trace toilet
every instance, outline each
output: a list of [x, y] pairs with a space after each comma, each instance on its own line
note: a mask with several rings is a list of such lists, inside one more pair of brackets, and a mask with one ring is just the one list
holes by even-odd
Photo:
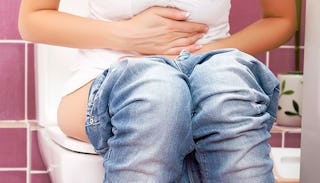
[[95, 153], [91, 144], [67, 137], [60, 129], [57, 125], [57, 108], [60, 100], [62, 84], [66, 80], [67, 76], [66, 69], [76, 50], [68, 48], [64, 48], [45, 45], [35, 45], [35, 51], [36, 80], [37, 112], [37, 117], [38, 123], [41, 127], [38, 132], [38, 142], [41, 155], [49, 173], [52, 183], [68, 183], [73, 182], [82, 183], [86, 183], [90, 182], [95, 183], [99, 183], [103, 182], [104, 171], [103, 166], [103, 158], [99, 155]]
[[99, 183], [103, 182], [104, 170], [102, 164], [103, 164], [103, 160], [101, 156], [95, 153], [91, 144], [67, 137], [60, 129], [57, 125], [57, 121], [56, 117], [58, 104], [60, 100], [62, 85], [67, 76], [66, 69], [76, 50], [65, 48], [43, 45], [35, 45], [36, 85], [37, 107], [37, 117], [38, 123], [41, 127], [38, 132], [38, 140], [40, 152], [43, 160], [49, 173], [52, 183], [68, 183], [73, 182], [82, 183], [86, 183], [90, 182], [95, 183]]
[[[68, 70], [70, 62], [75, 61], [74, 57], [76, 53], [75, 49], [37, 44], [35, 47], [35, 57], [36, 93], [37, 119], [38, 123], [41, 127], [38, 132], [38, 140], [40, 152], [44, 163], [50, 176], [52, 183], [68, 183], [72, 182], [83, 183], [102, 183], [104, 175], [103, 162], [103, 158], [99, 155], [95, 153], [91, 144], [76, 140], [68, 137], [61, 131], [57, 125], [57, 109], [62, 93], [63, 82], [68, 78]], [[87, 13], [87, 1], [69, 0], [61, 0], [60, 10], [71, 13], [85, 16]]]

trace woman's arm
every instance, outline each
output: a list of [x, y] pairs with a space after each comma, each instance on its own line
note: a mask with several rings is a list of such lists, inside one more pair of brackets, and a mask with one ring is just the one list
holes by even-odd
[[295, 0], [261, 0], [261, 4], [263, 11], [263, 18], [225, 39], [220, 40], [216, 42], [205, 45], [199, 50], [196, 52], [202, 52], [222, 48], [237, 48], [242, 51], [252, 54], [257, 54], [262, 52], [279, 46], [289, 40], [295, 31], [296, 29], [296, 13]]
[[23, 39], [34, 42], [63, 46], [81, 48], [108, 48], [123, 51], [135, 51], [144, 54], [177, 54], [184, 48], [194, 51], [199, 49], [195, 43], [207, 29], [207, 25], [186, 22], [187, 16], [186, 12], [171, 8], [163, 8], [157, 7], [151, 8], [128, 20], [117, 22], [109, 22], [94, 20], [60, 12], [58, 10], [60, 0], [22, 0], [20, 8], [19, 23], [19, 30]]

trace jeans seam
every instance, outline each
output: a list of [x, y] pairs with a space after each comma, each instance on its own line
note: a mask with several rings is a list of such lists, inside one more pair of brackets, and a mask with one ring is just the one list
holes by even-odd
[[175, 65], [179, 71], [183, 73], [183, 72], [178, 63], [174, 60], [171, 61], [175, 64]]
[[107, 159], [104, 161], [108, 162], [106, 161], [110, 160], [111, 155], [112, 151], [113, 150], [109, 147], [108, 146], [107, 155], [106, 153]]
[[[202, 165], [207, 165], [206, 164], [206, 157], [204, 156], [207, 156], [203, 153], [197, 152], [199, 153], [199, 157]], [[203, 169], [202, 172], [203, 172], [204, 180], [208, 180], [209, 175], [208, 177], [208, 171], [205, 169]], [[204, 167], [206, 166], [202, 166]]]
[[85, 127], [89, 127], [99, 125], [101, 124], [101, 122], [97, 122], [93, 124], [86, 124]]
[[[89, 121], [93, 120], [93, 123], [89, 122], [89, 125], [86, 121], [85, 126], [85, 127], [93, 125], [97, 125], [101, 123], [99, 122], [96, 123], [94, 120], [94, 115], [93, 115], [96, 102], [97, 102], [97, 97], [101, 88], [101, 86], [107, 77], [106, 76], [109, 71], [109, 69], [107, 69], [93, 81], [89, 91], [89, 94], [87, 107], [87, 111], [86, 113], [89, 120]], [[104, 79], [101, 79], [102, 78]], [[100, 80], [97, 80], [98, 79]]]
[[189, 161], [187, 161], [187, 168], [188, 176], [190, 183], [195, 183], [194, 179], [193, 178], [193, 173], [191, 169], [191, 166]]

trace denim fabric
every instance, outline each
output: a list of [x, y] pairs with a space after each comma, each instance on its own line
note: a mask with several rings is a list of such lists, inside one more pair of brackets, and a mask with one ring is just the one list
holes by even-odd
[[253, 57], [235, 49], [223, 49], [200, 54], [194, 54], [184, 51], [174, 60], [159, 56], [152, 56], [140, 58], [129, 58], [116, 63], [95, 79], [90, 90], [86, 123], [86, 132], [96, 151], [104, 157], [105, 178], [103, 183], [125, 183], [129, 182], [158, 183], [167, 183], [176, 182], [183, 183], [202, 182], [233, 183], [237, 182], [256, 183], [273, 183], [272, 162], [269, 156], [270, 148], [267, 141], [270, 137], [270, 131], [276, 116], [279, 88], [279, 83], [273, 74], [260, 62]]

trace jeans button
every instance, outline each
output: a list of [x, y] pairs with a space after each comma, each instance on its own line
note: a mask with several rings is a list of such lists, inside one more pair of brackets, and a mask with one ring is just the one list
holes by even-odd
[[94, 125], [94, 121], [93, 118], [91, 118], [89, 123], [92, 125], [93, 123]]

